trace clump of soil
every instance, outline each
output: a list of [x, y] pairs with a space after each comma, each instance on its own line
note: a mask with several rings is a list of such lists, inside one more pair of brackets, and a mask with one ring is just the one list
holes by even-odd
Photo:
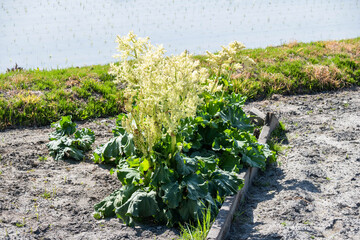
[[276, 96], [271, 100], [249, 103], [245, 108], [256, 107], [264, 111], [274, 112], [286, 126], [286, 139], [283, 145], [283, 151], [278, 158], [277, 166], [272, 165], [256, 179], [247, 197], [246, 201], [236, 215], [230, 232], [228, 236], [228, 240], [251, 239], [359, 239], [360, 233], [360, 217], [359, 213], [360, 201], [360, 87], [338, 92], [286, 97]]
[[[105, 197], [120, 187], [120, 182], [116, 177], [109, 174], [110, 168], [103, 165], [97, 165], [90, 161], [90, 153], [87, 160], [81, 162], [69, 161], [60, 161], [56, 162], [50, 157], [46, 146], [49, 134], [54, 129], [46, 128], [27, 128], [8, 130], [0, 133], [0, 234], [0, 239], [102, 239], [168, 239], [177, 238], [179, 234], [178, 230], [152, 224], [139, 225], [134, 228], [128, 227], [118, 219], [95, 220], [92, 216], [94, 204], [100, 201]], [[111, 130], [114, 126], [115, 119], [99, 119], [95, 121], [79, 124], [80, 128], [87, 127], [95, 131], [96, 139], [94, 146], [107, 142], [112, 136]]]

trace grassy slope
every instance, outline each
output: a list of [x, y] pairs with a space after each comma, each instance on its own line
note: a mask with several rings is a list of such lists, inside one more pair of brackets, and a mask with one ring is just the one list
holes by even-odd
[[[122, 111], [123, 101], [123, 91], [112, 82], [113, 77], [107, 74], [109, 65], [94, 66], [46, 71], [31, 70], [10, 72], [0, 75], [0, 129], [17, 125], [45, 125], [57, 120], [62, 116], [71, 114], [75, 120], [104, 116], [114, 116]], [[239, 92], [251, 98], [261, 98], [269, 96], [275, 93], [282, 94], [293, 94], [335, 89], [353, 85], [360, 85], [360, 38], [350, 40], [307, 43], [292, 43], [278, 47], [268, 47], [264, 49], [251, 49], [245, 50], [239, 54], [249, 56], [256, 61], [256, 65], [245, 69], [231, 76], [232, 91]], [[201, 62], [203, 66], [207, 67], [206, 56], [196, 56]]]

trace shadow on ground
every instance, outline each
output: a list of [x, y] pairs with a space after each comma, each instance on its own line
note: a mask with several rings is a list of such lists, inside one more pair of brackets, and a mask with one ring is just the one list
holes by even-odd
[[255, 239], [269, 240], [274, 239], [280, 239], [283, 237], [275, 233], [268, 235], [264, 235], [257, 232], [255, 228], [263, 223], [258, 221], [254, 215], [254, 209], [256, 209], [258, 204], [272, 199], [282, 191], [301, 189], [310, 192], [320, 192], [320, 190], [312, 183], [310, 181], [293, 179], [283, 182], [284, 176], [283, 170], [274, 163], [267, 168], [265, 172], [260, 172], [258, 176], [254, 181], [244, 201], [240, 206], [238, 211], [235, 213], [231, 228], [226, 240]]

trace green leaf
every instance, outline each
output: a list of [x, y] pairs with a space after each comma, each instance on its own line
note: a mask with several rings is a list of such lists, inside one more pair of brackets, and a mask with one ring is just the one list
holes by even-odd
[[231, 126], [240, 130], [247, 131], [253, 131], [253, 127], [254, 128], [250, 123], [250, 120], [248, 119], [246, 115], [241, 108], [234, 109], [232, 108], [228, 108], [225, 110], [221, 111], [219, 116], [221, 117], [224, 122], [225, 123], [229, 123]]
[[224, 197], [230, 195], [236, 194], [239, 189], [241, 186], [242, 180], [237, 177], [236, 174], [226, 171], [220, 169], [216, 169], [210, 176], [208, 182], [209, 180], [209, 192], [210, 192], [212, 196], [216, 197], [217, 193], [218, 195], [219, 193], [220, 197]]
[[116, 169], [115, 171], [117, 174], [118, 179], [122, 182], [123, 185], [131, 184], [135, 184], [139, 182], [140, 180], [140, 173], [138, 169], [134, 168], [129, 168], [123, 167], [125, 168]]
[[[63, 151], [64, 154], [63, 154], [65, 158], [71, 159], [70, 158], [74, 159], [78, 161], [82, 161], [83, 160], [85, 156], [82, 150], [80, 150], [74, 147], [65, 147]], [[59, 158], [58, 160], [60, 160]]]
[[241, 159], [242, 158], [237, 155], [234, 155], [233, 153], [226, 151], [222, 153], [222, 154], [220, 157], [219, 167], [224, 170], [232, 172], [232, 171], [236, 171], [237, 169], [241, 169], [242, 167], [240, 163]]
[[157, 166], [153, 174], [151, 182], [151, 185], [158, 187], [169, 182], [173, 181], [174, 175], [169, 169], [166, 165], [160, 164], [162, 165]]
[[95, 162], [109, 162], [113, 159], [118, 159], [125, 156], [131, 156], [135, 154], [135, 146], [134, 144], [132, 135], [124, 134], [125, 135], [120, 135], [111, 139], [110, 141], [96, 150], [93, 155], [93, 158]]
[[115, 191], [94, 206], [95, 211], [93, 214], [93, 216], [97, 219], [105, 218], [115, 216], [115, 212], [114, 211], [115, 209], [114, 204], [115, 200], [121, 192], [121, 190], [117, 190]]
[[181, 155], [178, 152], [175, 156], [176, 165], [177, 169], [177, 173], [184, 176], [188, 175], [192, 173], [196, 172], [198, 166], [197, 165], [197, 160], [193, 158], [191, 158]]
[[[85, 156], [85, 152], [91, 148], [91, 144], [95, 141], [95, 136], [94, 132], [89, 129], [82, 129], [76, 132], [76, 124], [71, 121], [71, 116], [62, 117], [58, 122], [52, 123], [51, 126], [56, 128], [56, 130], [50, 134], [50, 141], [47, 145], [50, 154], [56, 161], [66, 159], [74, 159], [79, 161], [83, 160]], [[70, 136], [74, 133], [74, 137]]]
[[147, 192], [141, 189], [136, 190], [131, 196], [124, 204], [119, 207], [115, 207], [115, 213], [124, 220], [127, 225], [133, 225], [133, 218], [140, 218], [152, 216], [156, 215], [160, 210], [157, 203], [156, 198], [156, 192], [154, 191]]
[[74, 135], [76, 142], [81, 149], [85, 150], [85, 151], [90, 149], [95, 140], [95, 134], [92, 130], [87, 128], [83, 128], [82, 130], [76, 131]]
[[83, 160], [84, 156], [84, 154], [82, 150], [78, 149], [74, 146], [73, 145], [73, 140], [66, 136], [64, 136], [60, 138], [61, 139], [50, 141], [50, 142], [46, 144], [49, 150], [49, 153], [56, 161], [68, 159], [74, 159], [79, 161]]
[[254, 167], [260, 168], [264, 168], [266, 163], [265, 162], [265, 157], [261, 155], [257, 155], [253, 154], [254, 155], [249, 156], [245, 154], [243, 154], [242, 159], [243, 162], [248, 164], [249, 166]]
[[52, 125], [50, 126], [55, 128], [55, 132], [51, 133], [50, 136], [50, 140], [57, 139], [62, 136], [66, 136], [65, 135], [69, 136], [73, 134], [76, 130], [76, 123], [73, 123], [71, 120], [72, 116], [63, 116], [60, 120], [51, 124]]
[[194, 200], [198, 200], [206, 197], [208, 190], [208, 186], [206, 181], [199, 175], [195, 173], [192, 174], [187, 176], [186, 176], [181, 183], [181, 188], [186, 188], [187, 192], [187, 197], [190, 199]]
[[202, 212], [201, 211], [201, 206], [199, 201], [188, 199], [182, 201], [182, 204], [179, 210], [180, 215], [182, 219], [182, 221], [187, 222], [192, 219], [194, 220], [197, 219], [198, 213]]
[[148, 159], [144, 159], [140, 164], [139, 169], [141, 173], [142, 171], [142, 173], [147, 171], [149, 169], [151, 165], [151, 163]]
[[215, 170], [217, 163], [216, 158], [217, 160], [217, 156], [215, 152], [214, 151], [206, 150], [200, 150], [202, 151], [197, 151], [192, 153], [191, 156], [191, 158], [195, 158], [200, 166], [202, 167], [200, 168], [206, 172], [209, 171], [211, 171], [211, 172]]
[[168, 207], [170, 208], [174, 208], [178, 207], [182, 199], [181, 189], [179, 184], [175, 181], [176, 182], [172, 182], [162, 185], [161, 188], [164, 191], [163, 200]]

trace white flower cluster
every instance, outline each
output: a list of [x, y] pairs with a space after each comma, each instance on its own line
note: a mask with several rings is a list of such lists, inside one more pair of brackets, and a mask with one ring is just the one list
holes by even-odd
[[202, 101], [199, 95], [208, 88], [207, 81], [208, 77], [207, 70], [203, 68], [199, 68], [199, 62], [194, 60], [190, 55], [185, 52], [178, 56], [164, 57], [164, 48], [161, 46], [156, 47], [150, 44], [149, 38], [138, 38], [134, 33], [130, 32], [126, 37], [117, 37], [119, 55], [116, 57], [120, 57], [119, 64], [111, 64], [110, 73], [117, 75], [115, 80], [126, 84], [125, 97], [127, 100], [125, 106], [129, 117], [124, 120], [123, 124], [127, 131], [135, 136], [135, 143], [140, 150], [146, 155], [150, 153], [155, 143], [162, 137], [163, 129], [165, 129], [167, 134], [174, 136], [177, 128], [181, 119], [188, 117], [195, 116], [197, 107]]
[[212, 70], [216, 75], [213, 91], [219, 90], [218, 85], [217, 87], [218, 79], [221, 75], [227, 75], [228, 80], [233, 72], [239, 71], [243, 68], [243, 64], [246, 67], [255, 63], [252, 59], [246, 56], [239, 56], [239, 52], [246, 47], [242, 43], [235, 41], [229, 44], [228, 47], [222, 46], [222, 50], [215, 54], [208, 51], [206, 52], [208, 57], [208, 61]]

